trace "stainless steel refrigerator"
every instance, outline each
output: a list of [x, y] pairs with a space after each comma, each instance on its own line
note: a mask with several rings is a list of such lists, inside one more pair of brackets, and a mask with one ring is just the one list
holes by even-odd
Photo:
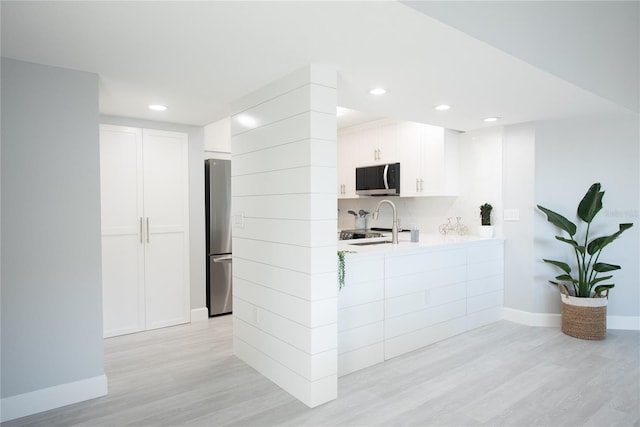
[[207, 262], [206, 275], [206, 294], [209, 316], [215, 316], [232, 312], [232, 272], [231, 219], [230, 160], [209, 159], [205, 161], [205, 189]]

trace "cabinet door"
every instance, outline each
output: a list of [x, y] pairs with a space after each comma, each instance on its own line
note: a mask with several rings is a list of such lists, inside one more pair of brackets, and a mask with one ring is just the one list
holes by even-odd
[[419, 196], [420, 192], [422, 175], [422, 158], [424, 138], [424, 127], [418, 123], [412, 122], [404, 122], [399, 125], [399, 139], [401, 171], [401, 195], [404, 197], [412, 197]]
[[190, 318], [189, 283], [188, 212], [188, 144], [187, 135], [182, 133], [143, 129], [144, 181], [145, 277], [146, 328], [151, 329], [188, 322]]
[[378, 148], [378, 163], [394, 163], [399, 161], [398, 148], [398, 127], [396, 123], [382, 124], [379, 129]]
[[103, 125], [100, 129], [101, 220], [102, 238], [103, 327], [105, 337], [119, 335], [144, 330], [145, 308], [144, 295], [143, 238], [141, 226], [142, 214], [142, 177], [141, 173], [142, 155], [142, 133], [140, 129]]
[[355, 187], [355, 169], [357, 164], [358, 150], [358, 139], [356, 134], [352, 133], [341, 133], [338, 138], [338, 144], [337, 148], [338, 154], [338, 188], [337, 190], [338, 198], [356, 198]]
[[422, 178], [423, 182], [421, 188], [423, 195], [444, 195], [445, 173], [444, 128], [427, 125], [423, 125], [425, 134], [423, 145], [422, 162]]

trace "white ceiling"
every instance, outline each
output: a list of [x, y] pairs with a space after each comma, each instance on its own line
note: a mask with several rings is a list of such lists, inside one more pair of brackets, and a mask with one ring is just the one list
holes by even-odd
[[[468, 130], [488, 126], [480, 120], [488, 116], [500, 116], [503, 124], [581, 115], [606, 115], [630, 112], [627, 108], [550, 74], [403, 4], [391, 1], [347, 2], [238, 2], [119, 2], [2, 2], [2, 55], [11, 58], [97, 73], [100, 77], [100, 113], [105, 114], [195, 125], [205, 125], [229, 115], [231, 103], [256, 89], [309, 63], [333, 64], [338, 70], [338, 105], [367, 113], [369, 117], [385, 116], [434, 124], [460, 130]], [[390, 92], [380, 98], [369, 95], [367, 90], [374, 86], [385, 86]], [[150, 112], [146, 107], [149, 103], [161, 103], [170, 107], [165, 113]], [[436, 112], [433, 105], [449, 103], [454, 107], [449, 112]]]

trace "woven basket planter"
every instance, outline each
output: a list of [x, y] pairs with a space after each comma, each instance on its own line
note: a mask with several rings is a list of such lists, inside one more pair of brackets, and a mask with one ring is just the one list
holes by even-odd
[[596, 298], [580, 298], [571, 296], [561, 288], [562, 309], [561, 314], [562, 321], [561, 328], [562, 332], [573, 337], [588, 340], [601, 340], [605, 338], [606, 334], [606, 320], [608, 297]]

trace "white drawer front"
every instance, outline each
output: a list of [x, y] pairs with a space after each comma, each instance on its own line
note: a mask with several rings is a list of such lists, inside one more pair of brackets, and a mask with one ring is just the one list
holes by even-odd
[[468, 263], [471, 264], [497, 260], [502, 260], [504, 256], [504, 241], [494, 241], [486, 244], [469, 246], [468, 251]]
[[487, 308], [494, 307], [502, 307], [503, 303], [503, 290], [493, 292], [467, 298], [467, 312], [470, 313], [480, 311]]
[[412, 313], [397, 317], [386, 319], [384, 323], [384, 335], [386, 339], [409, 333], [436, 324], [459, 317], [464, 317], [466, 313], [466, 301], [462, 299], [450, 303]]
[[426, 272], [409, 275], [394, 277], [390, 277], [385, 280], [385, 296], [388, 298], [414, 293], [434, 288], [464, 282], [466, 278], [466, 267], [457, 266], [457, 267], [442, 268]]
[[466, 298], [466, 283], [462, 283], [432, 289], [425, 291], [393, 298], [387, 298], [385, 301], [385, 318], [390, 318], [422, 310], [429, 307], [433, 307], [457, 300]]
[[376, 301], [380, 301], [384, 299], [384, 281], [382, 278], [376, 281], [353, 283], [345, 283], [345, 286], [338, 292], [338, 307], [339, 309], [368, 303]]
[[471, 297], [472, 296], [480, 295], [486, 293], [498, 291], [503, 289], [504, 285], [504, 278], [502, 275], [498, 275], [474, 280], [469, 280], [467, 283], [467, 296]]
[[384, 330], [383, 321], [343, 331], [338, 334], [338, 354], [340, 354], [378, 343], [384, 341]]
[[338, 332], [377, 322], [383, 321], [384, 317], [384, 305], [383, 301], [378, 301], [372, 303], [360, 305], [338, 310]]
[[493, 260], [485, 262], [474, 264], [469, 264], [467, 268], [467, 280], [474, 280], [487, 277], [500, 275], [504, 275], [503, 260]]
[[464, 267], [467, 261], [466, 253], [466, 249], [458, 249], [456, 250], [445, 250], [421, 253], [399, 257], [387, 257], [385, 260], [385, 278], [408, 275], [449, 267], [460, 266]]
[[417, 349], [433, 343], [461, 333], [466, 330], [466, 319], [461, 317], [434, 325], [430, 327], [421, 329], [411, 333], [385, 340], [385, 351], [384, 349], [385, 360]]

